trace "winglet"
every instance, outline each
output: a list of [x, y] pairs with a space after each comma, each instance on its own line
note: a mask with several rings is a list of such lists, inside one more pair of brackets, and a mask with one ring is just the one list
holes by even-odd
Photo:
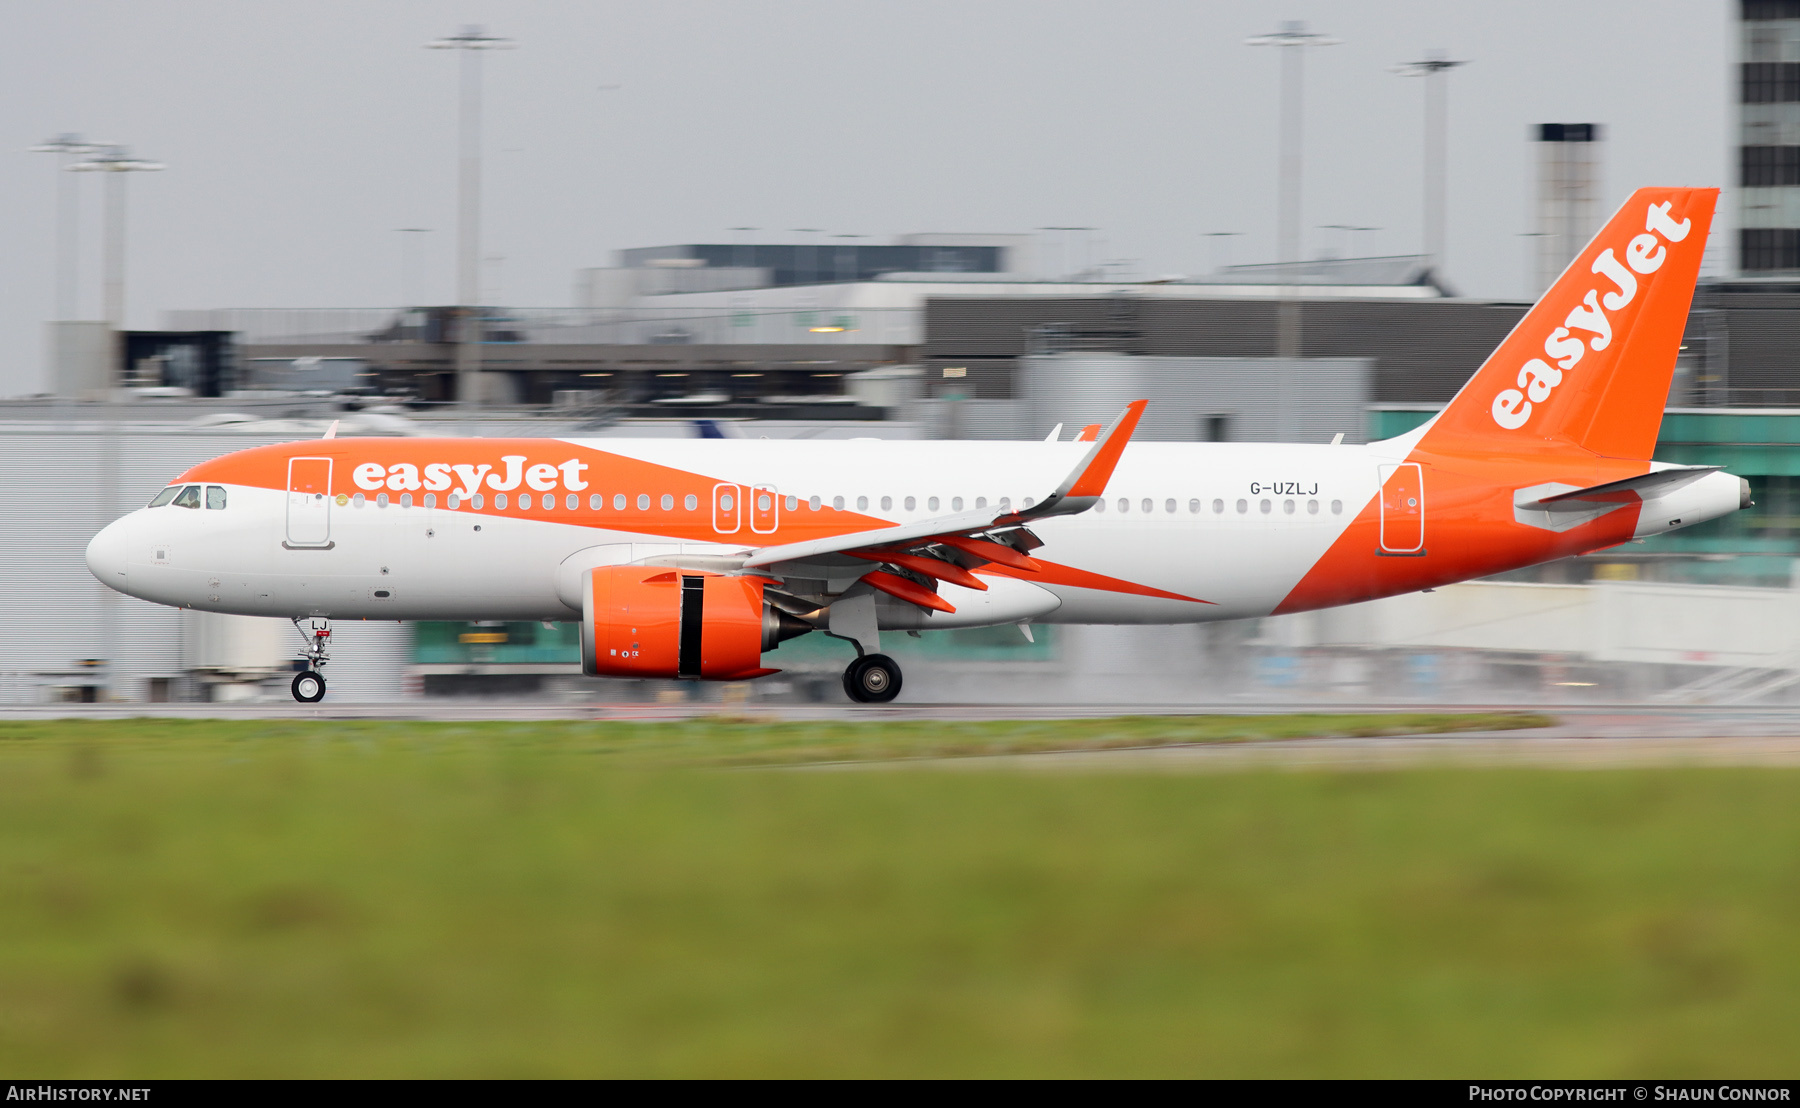
[[1039, 504], [1016, 514], [1021, 519], [1079, 513], [1092, 506], [1105, 492], [1109, 480], [1147, 405], [1147, 399], [1130, 402], [1118, 418], [1098, 436], [1094, 446], [1052, 495]]

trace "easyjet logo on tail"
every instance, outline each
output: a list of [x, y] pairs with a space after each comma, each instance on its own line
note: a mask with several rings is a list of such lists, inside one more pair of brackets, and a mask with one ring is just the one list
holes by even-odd
[[1609, 347], [1614, 334], [1608, 312], [1617, 313], [1627, 307], [1638, 294], [1638, 276], [1650, 276], [1663, 266], [1668, 253], [1664, 243], [1680, 243], [1688, 237], [1692, 222], [1685, 218], [1677, 222], [1670, 217], [1671, 201], [1647, 205], [1644, 233], [1635, 236], [1625, 245], [1623, 262], [1609, 246], [1594, 259], [1590, 272], [1606, 279], [1614, 287], [1589, 290], [1580, 304], [1544, 340], [1545, 358], [1533, 358], [1518, 372], [1516, 387], [1503, 390], [1493, 398], [1491, 412], [1494, 422], [1504, 429], [1517, 431], [1530, 419], [1535, 405], [1543, 405], [1589, 350], [1597, 352]]

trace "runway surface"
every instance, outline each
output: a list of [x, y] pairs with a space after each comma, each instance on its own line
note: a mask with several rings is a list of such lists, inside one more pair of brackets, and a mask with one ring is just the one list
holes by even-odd
[[[1585, 767], [1693, 765], [1800, 766], [1800, 708], [1609, 706], [1526, 708], [1554, 716], [1559, 722], [1551, 728], [1432, 736], [1327, 738], [850, 764], [839, 767], [919, 766], [972, 769], [1205, 771], [1258, 767], [1372, 769], [1426, 764]], [[63, 705], [0, 708], [0, 721], [135, 718], [317, 720], [520, 721], [574, 720], [655, 722], [720, 716], [749, 722], [1038, 721], [1136, 715], [1429, 712], [1516, 710], [1518, 705], [1466, 705], [1262, 704], [1221, 706], [1169, 705], [984, 705], [878, 706], [826, 705], [732, 706], [680, 704], [547, 704], [539, 702], [415, 701], [391, 704], [285, 705], [281, 704]]]

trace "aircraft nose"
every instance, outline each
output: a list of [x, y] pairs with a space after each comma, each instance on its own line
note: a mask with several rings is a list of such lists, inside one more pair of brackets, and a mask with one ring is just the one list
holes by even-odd
[[115, 521], [104, 528], [91, 540], [86, 549], [86, 563], [91, 572], [100, 582], [122, 593], [126, 592], [128, 583], [127, 575], [132, 517], [128, 516]]

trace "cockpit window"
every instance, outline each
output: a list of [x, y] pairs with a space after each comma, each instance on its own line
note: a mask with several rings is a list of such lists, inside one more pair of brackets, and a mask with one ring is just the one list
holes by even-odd
[[148, 507], [153, 508], [164, 506], [170, 502], [181, 489], [181, 486], [170, 486], [161, 490], [149, 504]]
[[201, 508], [200, 485], [190, 485], [183, 487], [172, 503], [176, 506], [191, 509], [197, 509]]
[[206, 501], [206, 509], [211, 510], [221, 510], [225, 508], [227, 503], [226, 490], [219, 486], [207, 486], [205, 495]]

